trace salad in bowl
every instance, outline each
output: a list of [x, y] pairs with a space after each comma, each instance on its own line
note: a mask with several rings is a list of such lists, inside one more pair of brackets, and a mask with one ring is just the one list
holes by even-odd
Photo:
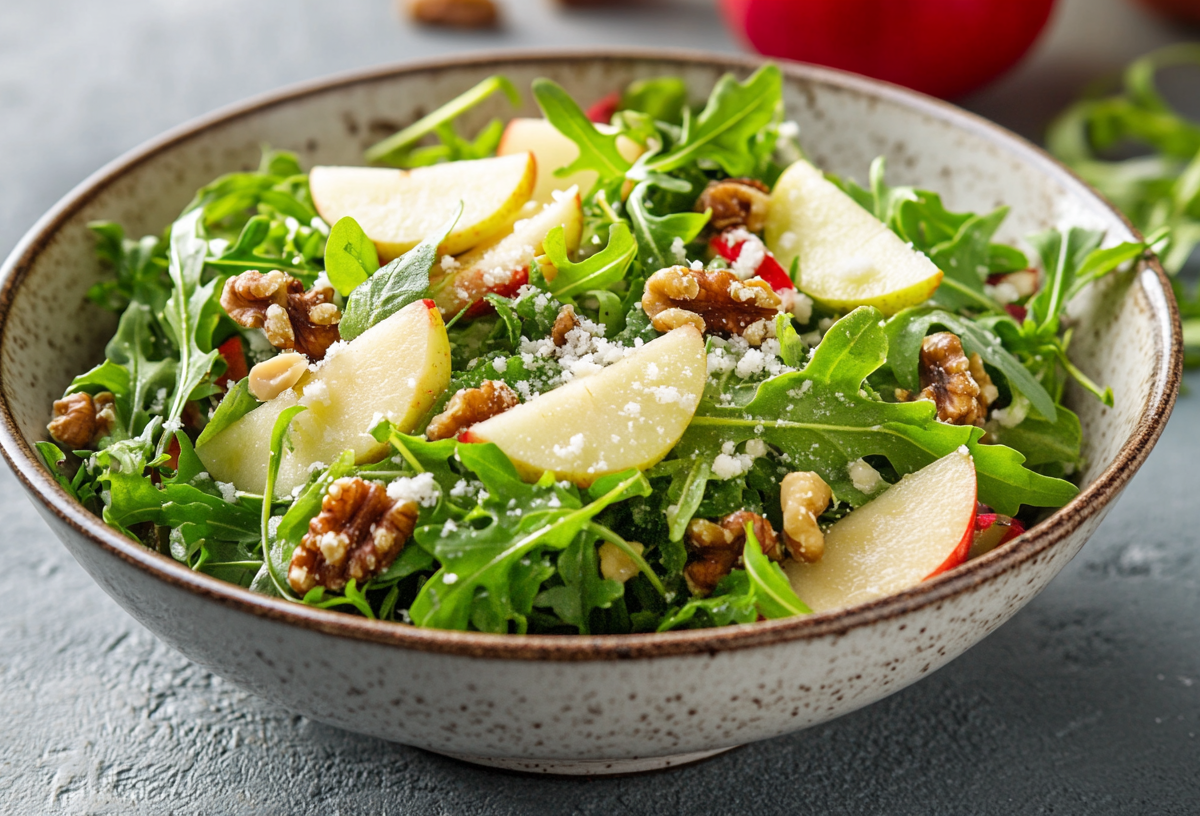
[[258, 171], [227, 174], [206, 185], [163, 234], [131, 239], [117, 223], [93, 223], [99, 256], [113, 271], [87, 297], [121, 316], [102, 363], [76, 377], [54, 407], [40, 454], [59, 484], [109, 525], [195, 570], [289, 601], [423, 627], [502, 633], [617, 634], [742, 624], [845, 607], [902, 591], [1005, 543], [1079, 491], [1070, 480], [1082, 463], [1080, 421], [1062, 402], [1069, 380], [1111, 405], [1112, 393], [1072, 365], [1066, 303], [1093, 281], [1144, 256], [1161, 236], [1102, 248], [1103, 233], [1071, 226], [1028, 236], [1025, 249], [992, 241], [1008, 211], [952, 212], [933, 191], [888, 185], [882, 156], [869, 167], [866, 186], [824, 173], [805, 158], [800, 130], [784, 113], [781, 71], [767, 64], [742, 81], [726, 75], [696, 107], [679, 77], [642, 79], [585, 109], [548, 78], [531, 85], [543, 117], [495, 121], [465, 136], [455, 120], [493, 94], [521, 95], [497, 75], [366, 151], [367, 166], [301, 166], [295, 155], [266, 148]]

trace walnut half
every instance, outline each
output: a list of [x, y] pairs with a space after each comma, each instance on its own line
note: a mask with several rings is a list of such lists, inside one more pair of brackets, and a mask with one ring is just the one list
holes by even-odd
[[761, 233], [764, 228], [768, 212], [770, 189], [763, 183], [751, 178], [735, 178], [710, 182], [698, 198], [694, 208], [696, 212], [712, 211], [709, 226], [718, 233], [728, 229], [742, 227], [753, 233]]
[[520, 403], [518, 395], [503, 381], [485, 380], [479, 388], [460, 389], [448, 402], [444, 411], [433, 418], [426, 429], [426, 438], [433, 441], [455, 437], [471, 426], [510, 409]]
[[301, 281], [276, 269], [266, 273], [250, 270], [228, 279], [221, 294], [221, 305], [235, 322], [246, 328], [261, 328], [272, 345], [279, 349], [294, 350], [313, 360], [323, 359], [329, 346], [341, 339], [338, 327], [341, 315], [333, 300], [333, 288], [323, 287], [305, 291]]
[[745, 526], [749, 521], [764, 554], [774, 561], [783, 561], [783, 552], [777, 535], [768, 519], [750, 511], [743, 510], [729, 514], [717, 522], [701, 519], [692, 519], [687, 529], [687, 546], [689, 550], [689, 561], [684, 570], [684, 576], [691, 594], [702, 597], [709, 595], [723, 577], [728, 575], [741, 558], [746, 541]]
[[309, 529], [293, 553], [288, 572], [288, 581], [294, 592], [304, 594], [318, 585], [340, 592], [352, 578], [360, 584], [385, 570], [402, 551], [416, 524], [419, 508], [416, 502], [392, 500], [381, 484], [356, 477], [348, 477], [332, 481], [322, 501], [321, 512], [310, 521]]
[[94, 397], [86, 392], [77, 392], [53, 403], [53, 417], [47, 427], [52, 438], [74, 450], [86, 449], [110, 432], [115, 423], [114, 396], [109, 392], [101, 392]]
[[965, 354], [958, 336], [949, 332], [940, 332], [924, 338], [920, 355], [920, 382], [923, 389], [916, 395], [901, 389], [896, 391], [897, 398], [906, 401], [921, 399], [932, 400], [937, 406], [937, 417], [940, 421], [957, 425], [984, 425], [989, 405], [998, 397], [998, 391], [986, 371], [979, 354], [972, 354], [969, 359]]
[[783, 303], [767, 282], [757, 279], [741, 281], [729, 270], [694, 270], [684, 266], [673, 266], [655, 272], [646, 282], [641, 304], [656, 330], [664, 332], [685, 324], [695, 325], [701, 331], [726, 337], [736, 335], [744, 337], [752, 345], [760, 345], [767, 335], [768, 327], [780, 310]]

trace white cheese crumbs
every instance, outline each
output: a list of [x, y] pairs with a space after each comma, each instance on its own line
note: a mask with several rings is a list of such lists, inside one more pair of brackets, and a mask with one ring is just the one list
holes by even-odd
[[472, 487], [468, 481], [464, 479], [459, 479], [450, 491], [450, 496], [457, 498], [467, 497], [472, 491]]
[[232, 504], [237, 503], [237, 489], [232, 483], [217, 481], [215, 483], [224, 501]]
[[745, 379], [753, 375], [763, 371], [765, 364], [765, 358], [762, 352], [758, 349], [749, 349], [736, 364], [735, 373], [740, 378]]
[[860, 458], [851, 463], [847, 469], [853, 485], [859, 491], [866, 494], [870, 494], [874, 492], [883, 480], [878, 472], [869, 464]]
[[766, 257], [767, 251], [765, 246], [757, 236], [743, 229], [739, 229], [728, 235], [728, 241], [735, 244], [741, 240], [741, 245], [738, 257], [731, 265], [730, 269], [739, 279], [744, 280], [755, 276]]
[[327, 466], [326, 464], [320, 461], [313, 461], [308, 467], [308, 471], [310, 474], [319, 472], [325, 470]]
[[319, 216], [314, 216], [310, 222], [310, 227], [323, 235], [328, 235], [330, 231], [330, 227], [327, 222]]
[[555, 455], [561, 458], [567, 458], [580, 456], [583, 452], [584, 440], [585, 438], [583, 433], [579, 433], [571, 436], [567, 446], [563, 446], [554, 444], [552, 449]]
[[318, 275], [310, 291], [314, 291], [333, 290], [333, 287], [325, 271], [321, 271]]
[[432, 473], [426, 472], [413, 477], [400, 477], [388, 484], [387, 489], [387, 496], [394, 501], [413, 501], [423, 507], [431, 507], [437, 504], [441, 492], [435, 481]]
[[777, 132], [780, 137], [791, 139], [799, 139], [801, 130], [799, 124], [793, 120], [786, 120], [778, 125]]
[[797, 290], [794, 295], [794, 298], [791, 310], [792, 315], [802, 324], [806, 324], [811, 320], [814, 303], [810, 297], [803, 293]]
[[507, 362], [505, 358], [497, 357], [492, 362], [492, 366], [497, 374], [504, 374], [507, 368]]
[[319, 371], [347, 347], [347, 342], [343, 340], [338, 340], [329, 346], [323, 359], [314, 363], [310, 363], [308, 367], [310, 371], [315, 373]]
[[149, 407], [149, 411], [153, 414], [162, 413], [164, 409], [167, 392], [167, 388], [159, 388], [155, 393], [154, 398]]
[[[746, 442], [745, 449], [746, 453], [751, 456], [757, 458], [761, 458], [767, 456], [767, 445], [762, 439], [753, 439]], [[756, 428], [756, 432], [761, 433], [762, 426], [761, 425]]]
[[1007, 304], [1012, 303], [1020, 299], [1021, 295], [1017, 287], [1007, 281], [1002, 281], [995, 285], [984, 285], [984, 292], [1000, 304]]
[[965, 445], [961, 445], [957, 448], [957, 452], [961, 455], [970, 455], [969, 448]]
[[547, 501], [547, 507], [553, 508], [557, 508], [561, 507], [561, 501], [557, 494], [552, 494]]
[[673, 240], [670, 246], [670, 251], [676, 263], [680, 265], [687, 265], [686, 250], [685, 245], [681, 237], [676, 236]]
[[691, 261], [690, 268], [693, 271], [701, 271], [705, 268], [703, 262], [699, 260]]
[[1028, 415], [1031, 406], [1028, 400], [1020, 395], [1016, 395], [1010, 405], [1006, 408], [992, 410], [991, 418], [1005, 428], [1013, 428], [1022, 423]]
[[450, 572], [444, 574], [443, 579], [442, 578], [444, 584], [451, 585], [455, 584], [458, 580], [458, 575], [454, 573], [448, 573]]
[[312, 380], [304, 389], [300, 404], [308, 406], [316, 404], [329, 405], [331, 401], [331, 397], [326, 383], [322, 380]]
[[448, 519], [443, 526], [439, 537], [446, 538], [458, 530], [458, 526], [452, 519]]
[[641, 408], [640, 404], [635, 402], [629, 402], [624, 407], [620, 414], [627, 416], [637, 416], [640, 414]]
[[440, 265], [443, 272], [452, 273], [460, 269], [461, 265], [452, 255], [443, 255], [440, 261]]
[[163, 434], [172, 434], [181, 429], [182, 425], [181, 421], [178, 419], [173, 419], [163, 422]]

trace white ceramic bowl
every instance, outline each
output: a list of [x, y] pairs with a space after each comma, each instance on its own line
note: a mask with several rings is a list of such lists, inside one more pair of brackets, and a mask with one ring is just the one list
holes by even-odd
[[[116, 322], [82, 297], [100, 273], [86, 223], [111, 218], [138, 235], [162, 230], [200, 186], [222, 172], [255, 167], [262, 143], [295, 150], [306, 164], [359, 164], [363, 147], [493, 73], [502, 72], [525, 88], [534, 77], [551, 76], [583, 101], [596, 99], [638, 77], [681, 74], [699, 99], [725, 70], [746, 75], [756, 64], [743, 58], [684, 53], [576, 52], [491, 56], [404, 65], [303, 85], [222, 111], [168, 133], [102, 169], [57, 204], [24, 238], [4, 265], [0, 302], [0, 446], [50, 526], [103, 589], [153, 632], [198, 664], [258, 694], [324, 723], [510, 769], [567, 773], [615, 773], [666, 767], [829, 720], [889, 695], [939, 668], [1002, 624], [1043, 588], [1083, 545], [1149, 452], [1166, 422], [1178, 388], [1181, 360], [1178, 319], [1167, 281], [1155, 263], [1105, 281], [1071, 306], [1078, 321], [1072, 351], [1078, 366], [1116, 392], [1115, 409], [1074, 393], [1070, 402], [1082, 419], [1087, 459], [1080, 496], [1015, 541], [900, 595], [834, 613], [713, 630], [610, 637], [503, 636], [423, 630], [294, 605], [203, 576], [114, 532], [61, 491], [38, 462], [31, 443], [44, 437], [50, 406], [74, 375], [97, 362]], [[992, 124], [940, 102], [860, 77], [799, 65], [784, 66], [787, 113], [801, 124], [804, 146], [822, 168], [863, 179], [873, 156], [887, 154], [891, 180], [939, 189], [953, 209], [1012, 208], [1003, 240], [1062, 223], [1104, 228], [1113, 242], [1133, 237], [1131, 226], [1091, 189], [1040, 150]], [[472, 114], [476, 123], [511, 112], [495, 101]]]

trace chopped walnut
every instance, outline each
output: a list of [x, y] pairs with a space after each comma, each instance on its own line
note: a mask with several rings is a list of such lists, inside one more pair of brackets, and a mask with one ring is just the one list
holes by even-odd
[[554, 345], [560, 347], [566, 345], [568, 333], [579, 326], [580, 322], [575, 313], [573, 305], [567, 304], [562, 307], [558, 314], [552, 329], [551, 338]]
[[77, 392], [53, 403], [53, 417], [47, 427], [52, 438], [74, 450], [85, 449], [110, 432], [115, 423], [114, 396], [109, 392], [101, 392], [94, 397], [86, 392]]
[[692, 519], [687, 529], [687, 545], [692, 554], [684, 570], [684, 576], [691, 594], [702, 597], [710, 594], [720, 580], [728, 575], [741, 558], [746, 540], [745, 526], [749, 521], [764, 554], [774, 561], [781, 561], [784, 557], [778, 538], [768, 519], [750, 511], [743, 510], [729, 514], [716, 523], [702, 519]]
[[450, 399], [443, 411], [432, 419], [426, 430], [426, 437], [432, 441], [455, 437], [469, 427], [506, 411], [520, 403], [519, 397], [508, 385], [501, 381], [485, 380], [480, 387], [460, 390]]
[[410, 15], [420, 23], [460, 28], [488, 28], [496, 25], [498, 18], [498, 10], [494, 0], [411, 0], [408, 5]]
[[332, 482], [322, 501], [321, 511], [310, 523], [308, 531], [294, 551], [289, 568], [288, 581], [293, 591], [303, 594], [319, 585], [331, 590], [342, 590], [351, 578], [361, 583], [385, 570], [403, 549], [414, 528], [419, 512], [417, 502], [390, 499], [384, 485], [349, 476]]
[[696, 201], [695, 212], [703, 212], [711, 208], [712, 212], [709, 227], [718, 232], [733, 228], [742, 227], [753, 233], [761, 233], [765, 225], [769, 204], [770, 189], [763, 183], [750, 178], [737, 178], [710, 182]]
[[904, 401], [919, 399], [932, 400], [937, 406], [937, 417], [940, 421], [957, 425], [983, 425], [990, 404], [1000, 394], [987, 374], [979, 354], [974, 354], [968, 359], [957, 336], [949, 332], [940, 332], [924, 338], [920, 355], [920, 382], [923, 389], [916, 395], [900, 388], [896, 392], [897, 398]]
[[684, 266], [674, 266], [656, 271], [646, 282], [641, 304], [656, 330], [664, 332], [688, 323], [703, 331], [727, 337], [734, 335], [742, 336], [753, 345], [759, 345], [767, 337], [767, 327], [781, 309], [781, 300], [768, 283], [757, 279], [741, 281], [729, 270], [694, 270]]
[[261, 328], [271, 344], [277, 348], [297, 351], [313, 360], [323, 359], [328, 348], [341, 337], [337, 326], [342, 316], [333, 301], [333, 289], [326, 287], [314, 288], [306, 292], [298, 279], [277, 270], [263, 274], [252, 269], [227, 280], [221, 296], [221, 305], [235, 322], [247, 328]]
[[785, 476], [781, 483], [781, 504], [784, 528], [784, 542], [789, 554], [797, 561], [815, 562], [822, 557], [824, 548], [824, 536], [817, 522], [817, 517], [826, 510], [832, 497], [830, 488], [821, 476], [813, 472], [793, 472]]

